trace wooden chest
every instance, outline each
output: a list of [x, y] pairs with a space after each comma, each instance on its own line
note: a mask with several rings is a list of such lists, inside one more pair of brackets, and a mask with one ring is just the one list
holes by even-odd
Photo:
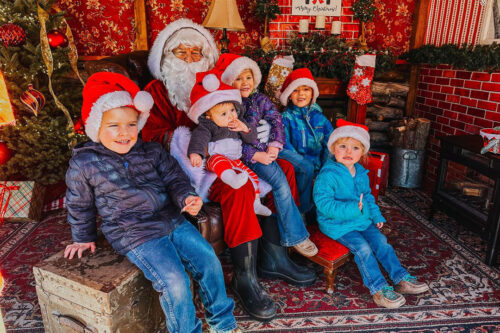
[[86, 251], [81, 259], [75, 257], [71, 260], [63, 258], [63, 250], [43, 261], [33, 268], [36, 284], [36, 289], [46, 332], [56, 333], [71, 333], [78, 332], [107, 333], [115, 332], [119, 333], [160, 332], [165, 329], [165, 319], [158, 298], [158, 293], [153, 289], [151, 284], [137, 267], [130, 263], [127, 258], [116, 254], [109, 244], [105, 239], [101, 239], [96, 243], [97, 247], [95, 254]]

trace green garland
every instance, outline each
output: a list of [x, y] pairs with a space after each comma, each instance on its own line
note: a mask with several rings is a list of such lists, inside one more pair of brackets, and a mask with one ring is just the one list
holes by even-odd
[[337, 78], [348, 83], [352, 73], [356, 56], [369, 53], [377, 55], [375, 71], [381, 73], [394, 68], [395, 62], [395, 56], [388, 50], [371, 50], [365, 51], [349, 45], [345, 41], [334, 36], [329, 36], [318, 33], [312, 33], [303, 37], [296, 36], [292, 37], [289, 43], [289, 48], [285, 49], [276, 50], [266, 53], [261, 49], [255, 48], [246, 48], [244, 55], [256, 61], [260, 68], [264, 77], [268, 74], [271, 65], [273, 60], [276, 55], [293, 55], [295, 61], [294, 68], [299, 68], [306, 67], [310, 69], [314, 77], [318, 77]]
[[487, 71], [491, 72], [500, 70], [500, 44], [495, 43], [488, 45], [464, 45], [461, 47], [456, 45], [450, 44], [443, 45], [439, 47], [431, 45], [425, 45], [419, 48], [411, 50], [399, 57], [413, 64], [427, 64], [435, 66], [441, 64], [447, 64], [452, 66], [457, 69], [462, 69], [470, 71]]

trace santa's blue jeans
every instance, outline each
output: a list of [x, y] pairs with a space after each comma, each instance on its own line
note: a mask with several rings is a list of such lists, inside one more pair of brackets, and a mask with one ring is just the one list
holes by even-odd
[[295, 176], [298, 189], [299, 193], [300, 203], [299, 209], [301, 213], [306, 213], [311, 210], [313, 206], [312, 195], [313, 181], [315, 174], [314, 164], [303, 156], [293, 151], [287, 149], [283, 149], [279, 154], [279, 157], [288, 161], [293, 165], [295, 172]]
[[272, 194], [274, 198], [274, 204], [276, 208], [276, 216], [280, 233], [281, 241], [280, 242], [282, 246], [289, 247], [296, 245], [300, 243], [309, 237], [307, 230], [299, 210], [295, 203], [285, 174], [277, 162], [274, 161], [268, 165], [260, 163], [250, 163], [249, 166], [259, 177], [272, 186]]
[[361, 274], [364, 284], [369, 289], [371, 294], [375, 294], [388, 284], [379, 267], [377, 260], [380, 262], [394, 284], [398, 284], [405, 276], [409, 274], [402, 266], [392, 246], [387, 243], [387, 239], [373, 223], [368, 228], [362, 231], [353, 231], [348, 233], [337, 239], [342, 244], [348, 248], [354, 256], [355, 261]]
[[168, 331], [172, 333], [202, 332], [202, 325], [200, 320], [196, 317], [190, 285], [190, 281], [186, 270], [190, 272], [194, 280], [198, 282], [201, 299], [205, 308], [206, 320], [214, 332], [228, 332], [237, 327], [233, 314], [234, 304], [232, 299], [227, 297], [226, 293], [221, 265], [211, 246], [189, 222], [185, 221], [169, 235], [148, 241], [129, 251], [126, 255], [128, 259], [142, 270], [146, 278], [152, 282], [154, 289], [160, 293], [160, 302], [166, 317]]

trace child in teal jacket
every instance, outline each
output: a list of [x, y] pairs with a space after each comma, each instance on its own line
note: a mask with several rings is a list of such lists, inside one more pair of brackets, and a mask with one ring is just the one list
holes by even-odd
[[[366, 126], [352, 123], [339, 119], [336, 127], [328, 141], [328, 146], [334, 157], [326, 162], [316, 179], [313, 191], [313, 195], [317, 210], [319, 227], [322, 232], [329, 237], [338, 241], [344, 245], [354, 254], [354, 258], [363, 279], [364, 284], [368, 287], [377, 305], [389, 308], [396, 308], [402, 306], [405, 302], [405, 298], [400, 293], [415, 294], [421, 294], [429, 289], [427, 284], [420, 282], [403, 268], [392, 246], [387, 243], [387, 239], [380, 231], [386, 221], [382, 215], [371, 192], [369, 184], [368, 171], [358, 163], [362, 157], [367, 155], [370, 145], [370, 137]], [[396, 291], [389, 286], [379, 267], [378, 262], [382, 264], [391, 279], [396, 286]]]

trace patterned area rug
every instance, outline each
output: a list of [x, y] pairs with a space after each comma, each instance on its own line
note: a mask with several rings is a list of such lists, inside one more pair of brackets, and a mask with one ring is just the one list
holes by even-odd
[[[430, 200], [425, 194], [417, 191], [391, 190], [381, 200], [381, 207], [388, 221], [388, 237], [404, 266], [420, 279], [429, 282], [431, 289], [428, 293], [417, 296], [408, 296], [406, 305], [399, 309], [388, 310], [379, 308], [374, 304], [368, 291], [362, 284], [358, 270], [352, 261], [341, 267], [336, 279], [336, 291], [332, 294], [325, 294], [325, 280], [320, 267], [301, 258], [296, 259], [317, 269], [320, 277], [315, 284], [306, 288], [297, 288], [280, 281], [262, 280], [263, 284], [278, 305], [278, 317], [269, 323], [262, 323], [252, 320], [242, 312], [239, 304], [234, 311], [240, 326], [246, 332], [453, 332], [500, 332], [500, 270], [483, 265], [484, 244], [477, 236], [460, 231], [458, 227], [449, 227], [455, 222], [440, 212], [430, 221], [426, 215]], [[5, 223], [0, 226], [0, 265], [6, 284], [0, 303], [8, 332], [44, 332], [32, 274], [32, 266], [47, 257], [63, 248], [70, 240], [69, 228], [65, 221], [65, 211], [61, 210], [50, 215], [37, 224], [23, 224]], [[229, 257], [226, 253], [221, 258], [228, 282], [231, 274]]]

